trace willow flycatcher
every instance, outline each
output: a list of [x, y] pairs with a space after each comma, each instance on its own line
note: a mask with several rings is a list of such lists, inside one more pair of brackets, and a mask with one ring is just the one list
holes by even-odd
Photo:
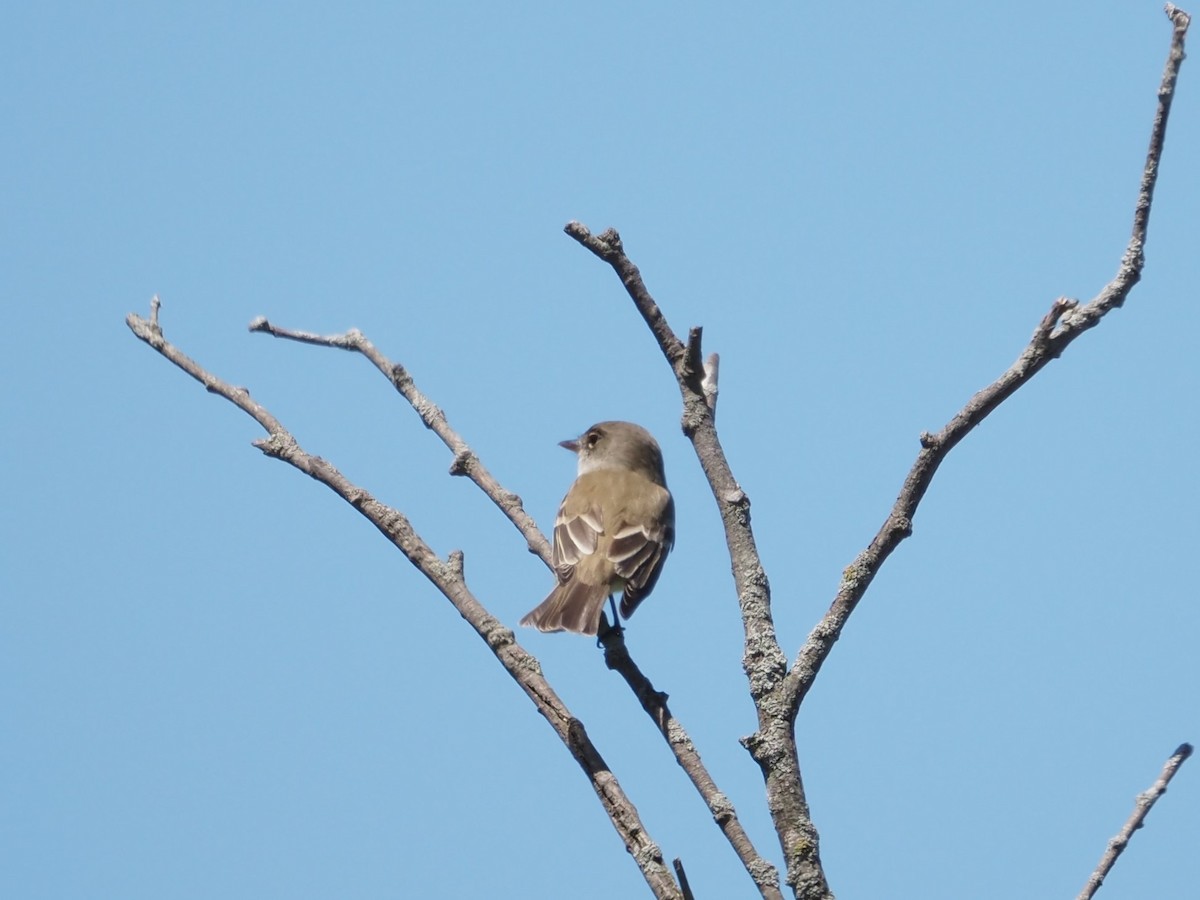
[[630, 422], [611, 421], [595, 424], [577, 439], [559, 444], [578, 455], [578, 475], [561, 504], [554, 526], [553, 563], [558, 582], [546, 599], [519, 622], [546, 632], [567, 631], [596, 636], [605, 600], [621, 591], [620, 615], [626, 620], [653, 589], [674, 542], [675, 506], [666, 484], [662, 454], [656, 440], [643, 428]]

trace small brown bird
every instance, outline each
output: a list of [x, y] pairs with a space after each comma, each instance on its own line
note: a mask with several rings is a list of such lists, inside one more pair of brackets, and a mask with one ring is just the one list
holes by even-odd
[[553, 561], [558, 583], [545, 600], [519, 622], [546, 632], [567, 631], [596, 636], [605, 600], [621, 591], [620, 616], [628, 619], [643, 599], [652, 591], [674, 542], [675, 510], [672, 496], [666, 486], [662, 454], [656, 440], [643, 428], [630, 422], [610, 421], [593, 425], [579, 439], [561, 442], [561, 446], [578, 454], [578, 475], [560, 506], [554, 528]]

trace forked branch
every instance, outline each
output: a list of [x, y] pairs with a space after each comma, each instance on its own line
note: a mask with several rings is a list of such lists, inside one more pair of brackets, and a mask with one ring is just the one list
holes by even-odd
[[587, 734], [582, 722], [573, 716], [542, 675], [539, 662], [516, 642], [512, 631], [488, 613], [470, 591], [464, 578], [462, 553], [455, 552], [444, 562], [433, 552], [402, 513], [376, 500], [365, 490], [351, 483], [330, 463], [303, 450], [295, 439], [267, 409], [253, 400], [246, 390], [232, 386], [210, 373], [165, 340], [159, 322], [160, 302], [154, 297], [149, 320], [132, 313], [125, 320], [135, 335], [215, 394], [223, 397], [254, 419], [269, 435], [253, 443], [265, 454], [289, 464], [330, 488], [375, 526], [446, 597], [482, 639], [558, 735], [586, 775], [610, 819], [655, 896], [664, 900], [679, 900], [682, 896], [657, 844], [651, 839], [635, 808]]
[[1158, 92], [1157, 108], [1135, 208], [1131, 236], [1115, 277], [1086, 305], [1069, 298], [1057, 298], [1018, 358], [996, 381], [976, 394], [938, 433], [920, 435], [921, 448], [890, 513], [872, 541], [844, 571], [842, 581], [828, 612], [811, 632], [788, 673], [784, 699], [794, 715], [854, 609], [890, 554], [911, 534], [914, 515], [937, 470], [951, 450], [1002, 403], [1111, 310], [1122, 305], [1141, 276], [1151, 206], [1165, 140], [1166, 128], [1179, 70], [1184, 58], [1184, 42], [1190, 19], [1187, 14], [1168, 3], [1166, 10], [1173, 26], [1168, 57]]
[[[356, 328], [342, 334], [325, 336], [278, 327], [262, 316], [250, 322], [250, 330], [287, 340], [356, 352], [368, 359], [412, 406], [427, 427], [437, 434], [454, 455], [451, 474], [468, 476], [493, 502], [524, 536], [530, 549], [552, 569], [549, 544], [521, 504], [520, 497], [504, 488], [495, 480], [469, 445], [450, 425], [443, 411], [419, 390], [404, 366], [392, 362]], [[689, 734], [669, 710], [666, 694], [656, 690], [631, 657], [621, 629], [610, 629], [603, 638], [606, 665], [623, 677], [666, 741], [676, 759], [704, 801], [714, 819], [765, 900], [783, 900], [775, 867], [758, 853], [744, 829], [729, 798], [716, 786]], [[707, 395], [716, 406], [716, 355], [705, 365]]]
[[596, 235], [580, 222], [567, 223], [566, 233], [613, 268], [659, 346], [676, 379], [683, 401], [682, 427], [694, 447], [722, 516], [745, 633], [743, 663], [758, 716], [759, 730], [742, 741], [763, 770], [771, 814], [787, 863], [787, 880], [799, 898], [831, 897], [820, 862], [817, 833], [808, 811], [795, 747], [794, 722], [802, 702], [848, 619], [888, 556], [912, 531], [913, 517], [939, 466], [951, 449], [1004, 401], [1112, 309], [1122, 305], [1141, 275], [1149, 218], [1175, 85], [1184, 55], [1184, 42], [1190, 17], [1169, 3], [1165, 10], [1173, 25], [1170, 51], [1158, 93], [1158, 104], [1135, 210], [1132, 234], [1115, 278], [1087, 305], [1064, 297], [1055, 301], [1016, 362], [994, 383], [978, 393], [938, 434], [921, 434], [922, 448], [887, 519], [869, 546], [846, 569], [831, 608], [811, 633], [789, 669], [774, 630], [769, 586], [750, 527], [749, 500], [735, 480], [720, 445], [715, 426], [715, 394], [700, 363], [700, 328], [693, 328], [685, 345], [671, 328], [613, 228]]
[[776, 638], [770, 607], [770, 589], [755, 543], [749, 515], [750, 502], [733, 475], [718, 438], [715, 421], [717, 358], [711, 355], [708, 365], [701, 363], [701, 329], [691, 328], [686, 344], [676, 335], [648, 290], [636, 265], [627, 257], [620, 236], [613, 228], [595, 236], [582, 223], [572, 222], [565, 227], [566, 233], [612, 267], [660, 346], [676, 378], [683, 401], [682, 429], [691, 441], [714, 495], [724, 526], [745, 633], [743, 661], [758, 719], [758, 732], [743, 741], [759, 765], [767, 784], [768, 807], [787, 863], [787, 881], [797, 896], [807, 898], [831, 897], [819, 859], [818, 836], [810, 819], [802, 785], [791, 717], [781, 716], [776, 694], [786, 673], [786, 658]]

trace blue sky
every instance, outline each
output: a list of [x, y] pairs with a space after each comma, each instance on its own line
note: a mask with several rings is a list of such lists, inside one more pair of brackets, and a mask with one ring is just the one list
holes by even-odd
[[[3, 456], [8, 477], [0, 572], [0, 894], [18, 897], [644, 897], [644, 885], [565, 749], [454, 611], [375, 531], [324, 488], [251, 448], [257, 426], [133, 339], [122, 319], [160, 293], [167, 339], [269, 407], [306, 447], [406, 514], [441, 555], [461, 547], [474, 593], [512, 626], [550, 588], [550, 575], [469, 482], [448, 477], [449, 454], [363, 359], [246, 333], [253, 316], [324, 333], [358, 327], [410, 373], [545, 529], [574, 471], [557, 442], [606, 417], [637, 420], [660, 437], [680, 517], [677, 546], [654, 595], [630, 622], [629, 647], [690, 733], [763, 854], [780, 861], [756, 767], [736, 741], [755, 727], [741, 669], [741, 632], [716, 510], [679, 424], [679, 396], [655, 345], [611, 272], [561, 233], [569, 219], [618, 230], [675, 330], [704, 325], [706, 349], [722, 353], [721, 439], [752, 507], [783, 644], [791, 655], [830, 602], [842, 571], [883, 521], [919, 444], [1015, 358], [1056, 295], [1090, 298], [1114, 273], [1126, 239], [1170, 30], [1158, 3], [861, 4], [844, 5], [437, 5], [9, 4], [0, 33], [0, 140]], [[1197, 393], [1200, 70], [1185, 62], [1151, 224], [1145, 276], [1127, 305], [1074, 345], [949, 456], [902, 545], [856, 612], [799, 716], [800, 754], [829, 879], [839, 898], [1072, 896], [1174, 747], [1200, 738], [1196, 667]], [[588, 639], [518, 633], [598, 745], [668, 857], [682, 856], [698, 898], [751, 896], [751, 885], [646, 717]], [[1101, 897], [1186, 897], [1200, 881], [1200, 773], [1186, 765], [1110, 877]]]

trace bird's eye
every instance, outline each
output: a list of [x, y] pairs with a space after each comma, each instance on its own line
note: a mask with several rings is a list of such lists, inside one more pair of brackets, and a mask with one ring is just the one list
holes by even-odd
[[586, 442], [589, 448], [594, 448], [599, 441], [601, 437], [600, 433], [594, 431], [587, 434]]

